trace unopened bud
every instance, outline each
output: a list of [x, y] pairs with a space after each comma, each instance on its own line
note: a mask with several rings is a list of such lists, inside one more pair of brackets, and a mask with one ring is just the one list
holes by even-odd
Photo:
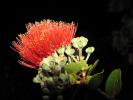
[[50, 66], [50, 62], [53, 61], [53, 57], [51, 56], [46, 57], [48, 58], [43, 58], [43, 59], [40, 64], [40, 65], [45, 64], [48, 66]]
[[62, 55], [62, 53], [63, 55], [65, 51], [65, 47], [62, 47], [58, 49], [57, 52]]
[[82, 36], [80, 37], [74, 38], [72, 39], [72, 43], [74, 47], [79, 49], [85, 47], [87, 45], [88, 41], [88, 39]]
[[90, 54], [94, 52], [95, 48], [93, 47], [89, 47], [85, 50], [87, 54], [88, 52]]
[[41, 81], [40, 77], [39, 76], [38, 74], [37, 76], [33, 78], [33, 82], [36, 83], [40, 83]]
[[74, 48], [73, 50], [70, 46], [68, 46], [65, 51], [66, 54], [69, 55], [73, 55], [75, 52]]

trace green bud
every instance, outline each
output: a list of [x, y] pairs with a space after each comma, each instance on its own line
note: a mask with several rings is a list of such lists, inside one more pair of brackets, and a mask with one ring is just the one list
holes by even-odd
[[72, 42], [72, 43], [75, 48], [79, 48], [79, 40], [80, 40], [78, 36], [77, 38], [73, 38], [71, 42]]
[[42, 65], [38, 70], [38, 74], [41, 74], [42, 72]]
[[67, 58], [63, 56], [59, 56], [55, 58], [55, 62], [59, 65], [64, 65], [66, 62]]
[[57, 52], [56, 52], [52, 54], [53, 58], [59, 57], [58, 56]]
[[49, 84], [54, 84], [54, 81], [52, 77], [48, 77], [47, 80], [48, 84], [51, 85]]
[[68, 76], [65, 74], [61, 73], [59, 77], [60, 77], [60, 78], [63, 82], [67, 82], [65, 81], [68, 80]]
[[56, 71], [60, 71], [61, 70], [61, 66], [59, 65], [55, 65], [57, 66], [54, 66]]
[[45, 64], [48, 66], [49, 66], [51, 61], [53, 61], [53, 57], [51, 56], [46, 57], [48, 58], [43, 58], [43, 59], [40, 64], [40, 65]]
[[40, 83], [41, 81], [40, 77], [38, 76], [40, 75], [35, 75], [37, 76], [33, 78], [33, 82], [36, 83]]
[[55, 62], [59, 64], [62, 59], [59, 55], [58, 57], [55, 58]]
[[43, 69], [47, 71], [50, 71], [51, 70], [50, 66], [45, 65], [47, 64], [42, 64], [41, 68], [42, 66], [42, 70]]
[[81, 35], [80, 40], [82, 43], [83, 47], [85, 47], [87, 45], [88, 41], [88, 39], [82, 36]]
[[66, 57], [62, 57], [64, 58], [60, 61], [59, 65], [65, 65], [67, 60], [67, 58]]
[[64, 54], [65, 50], [65, 47], [62, 47], [60, 48], [56, 51], [60, 54]]
[[88, 41], [88, 39], [82, 36], [80, 37], [74, 38], [72, 39], [72, 43], [74, 47], [79, 49], [85, 47], [87, 45]]
[[40, 64], [42, 68], [43, 69], [47, 71], [50, 71], [51, 69], [51, 67], [55, 66], [55, 64], [54, 60], [52, 56], [48, 56], [47, 58], [44, 58]]
[[43, 77], [42, 80], [42, 81], [46, 82], [44, 81], [47, 81], [47, 77]]
[[67, 46], [69, 47], [66, 47], [65, 53], [68, 55], [73, 55], [75, 52], [75, 50], [70, 47], [72, 46]]
[[93, 47], [89, 47], [85, 50], [87, 54], [88, 52], [90, 54], [94, 52], [95, 48]]

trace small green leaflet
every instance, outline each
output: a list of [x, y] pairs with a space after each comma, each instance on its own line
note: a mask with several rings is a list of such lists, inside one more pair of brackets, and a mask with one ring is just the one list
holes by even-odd
[[103, 78], [103, 72], [105, 71], [102, 71], [102, 72], [94, 74], [90, 79], [89, 82], [89, 84], [88, 84], [90, 88], [95, 89], [96, 89], [101, 85]]
[[88, 74], [89, 75], [91, 75], [94, 70], [98, 64], [99, 60], [98, 58], [90, 68]]
[[77, 77], [76, 79], [75, 75], [70, 74], [69, 76], [69, 80], [71, 84], [75, 84], [77, 80]]
[[83, 66], [86, 70], [88, 67], [88, 65], [86, 61], [85, 60], [81, 60], [81, 61], [76, 63], [74, 62], [71, 63], [66, 65], [65, 68], [65, 70], [69, 73], [76, 73], [82, 70], [82, 68]]

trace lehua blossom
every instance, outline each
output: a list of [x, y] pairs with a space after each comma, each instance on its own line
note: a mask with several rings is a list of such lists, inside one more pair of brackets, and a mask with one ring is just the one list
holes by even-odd
[[35, 22], [35, 24], [32, 24], [30, 23], [26, 25], [27, 31], [25, 34], [21, 34], [15, 39], [17, 40], [12, 42], [13, 47], [12, 48], [19, 53], [21, 58], [19, 61], [19, 63], [27, 67], [38, 69], [40, 67], [39, 65], [42, 60], [42, 59], [47, 57], [53, 53], [59, 48], [62, 46], [66, 46], [70, 44], [72, 39], [74, 38], [76, 30], [77, 30], [77, 24], [76, 26], [73, 22], [71, 23], [66, 23], [61, 21], [57, 22], [52, 20], [47, 19], [49, 20], [44, 20], [40, 22]]

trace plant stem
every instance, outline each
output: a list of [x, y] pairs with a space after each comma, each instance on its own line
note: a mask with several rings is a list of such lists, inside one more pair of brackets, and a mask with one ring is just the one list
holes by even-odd
[[86, 59], [87, 62], [90, 56], [90, 54], [88, 52]]
[[76, 59], [79, 61], [80, 60], [78, 55], [77, 57], [76, 55]]
[[74, 61], [77, 62], [78, 62], [76, 58], [73, 56], [71, 56]]
[[69, 55], [68, 57], [69, 63], [71, 63], [71, 59]]
[[100, 89], [98, 87], [97, 91], [101, 94], [105, 96], [108, 100], [117, 100], [115, 98], [110, 96]]
[[82, 56], [82, 49], [79, 49], [79, 60], [81, 60]]

